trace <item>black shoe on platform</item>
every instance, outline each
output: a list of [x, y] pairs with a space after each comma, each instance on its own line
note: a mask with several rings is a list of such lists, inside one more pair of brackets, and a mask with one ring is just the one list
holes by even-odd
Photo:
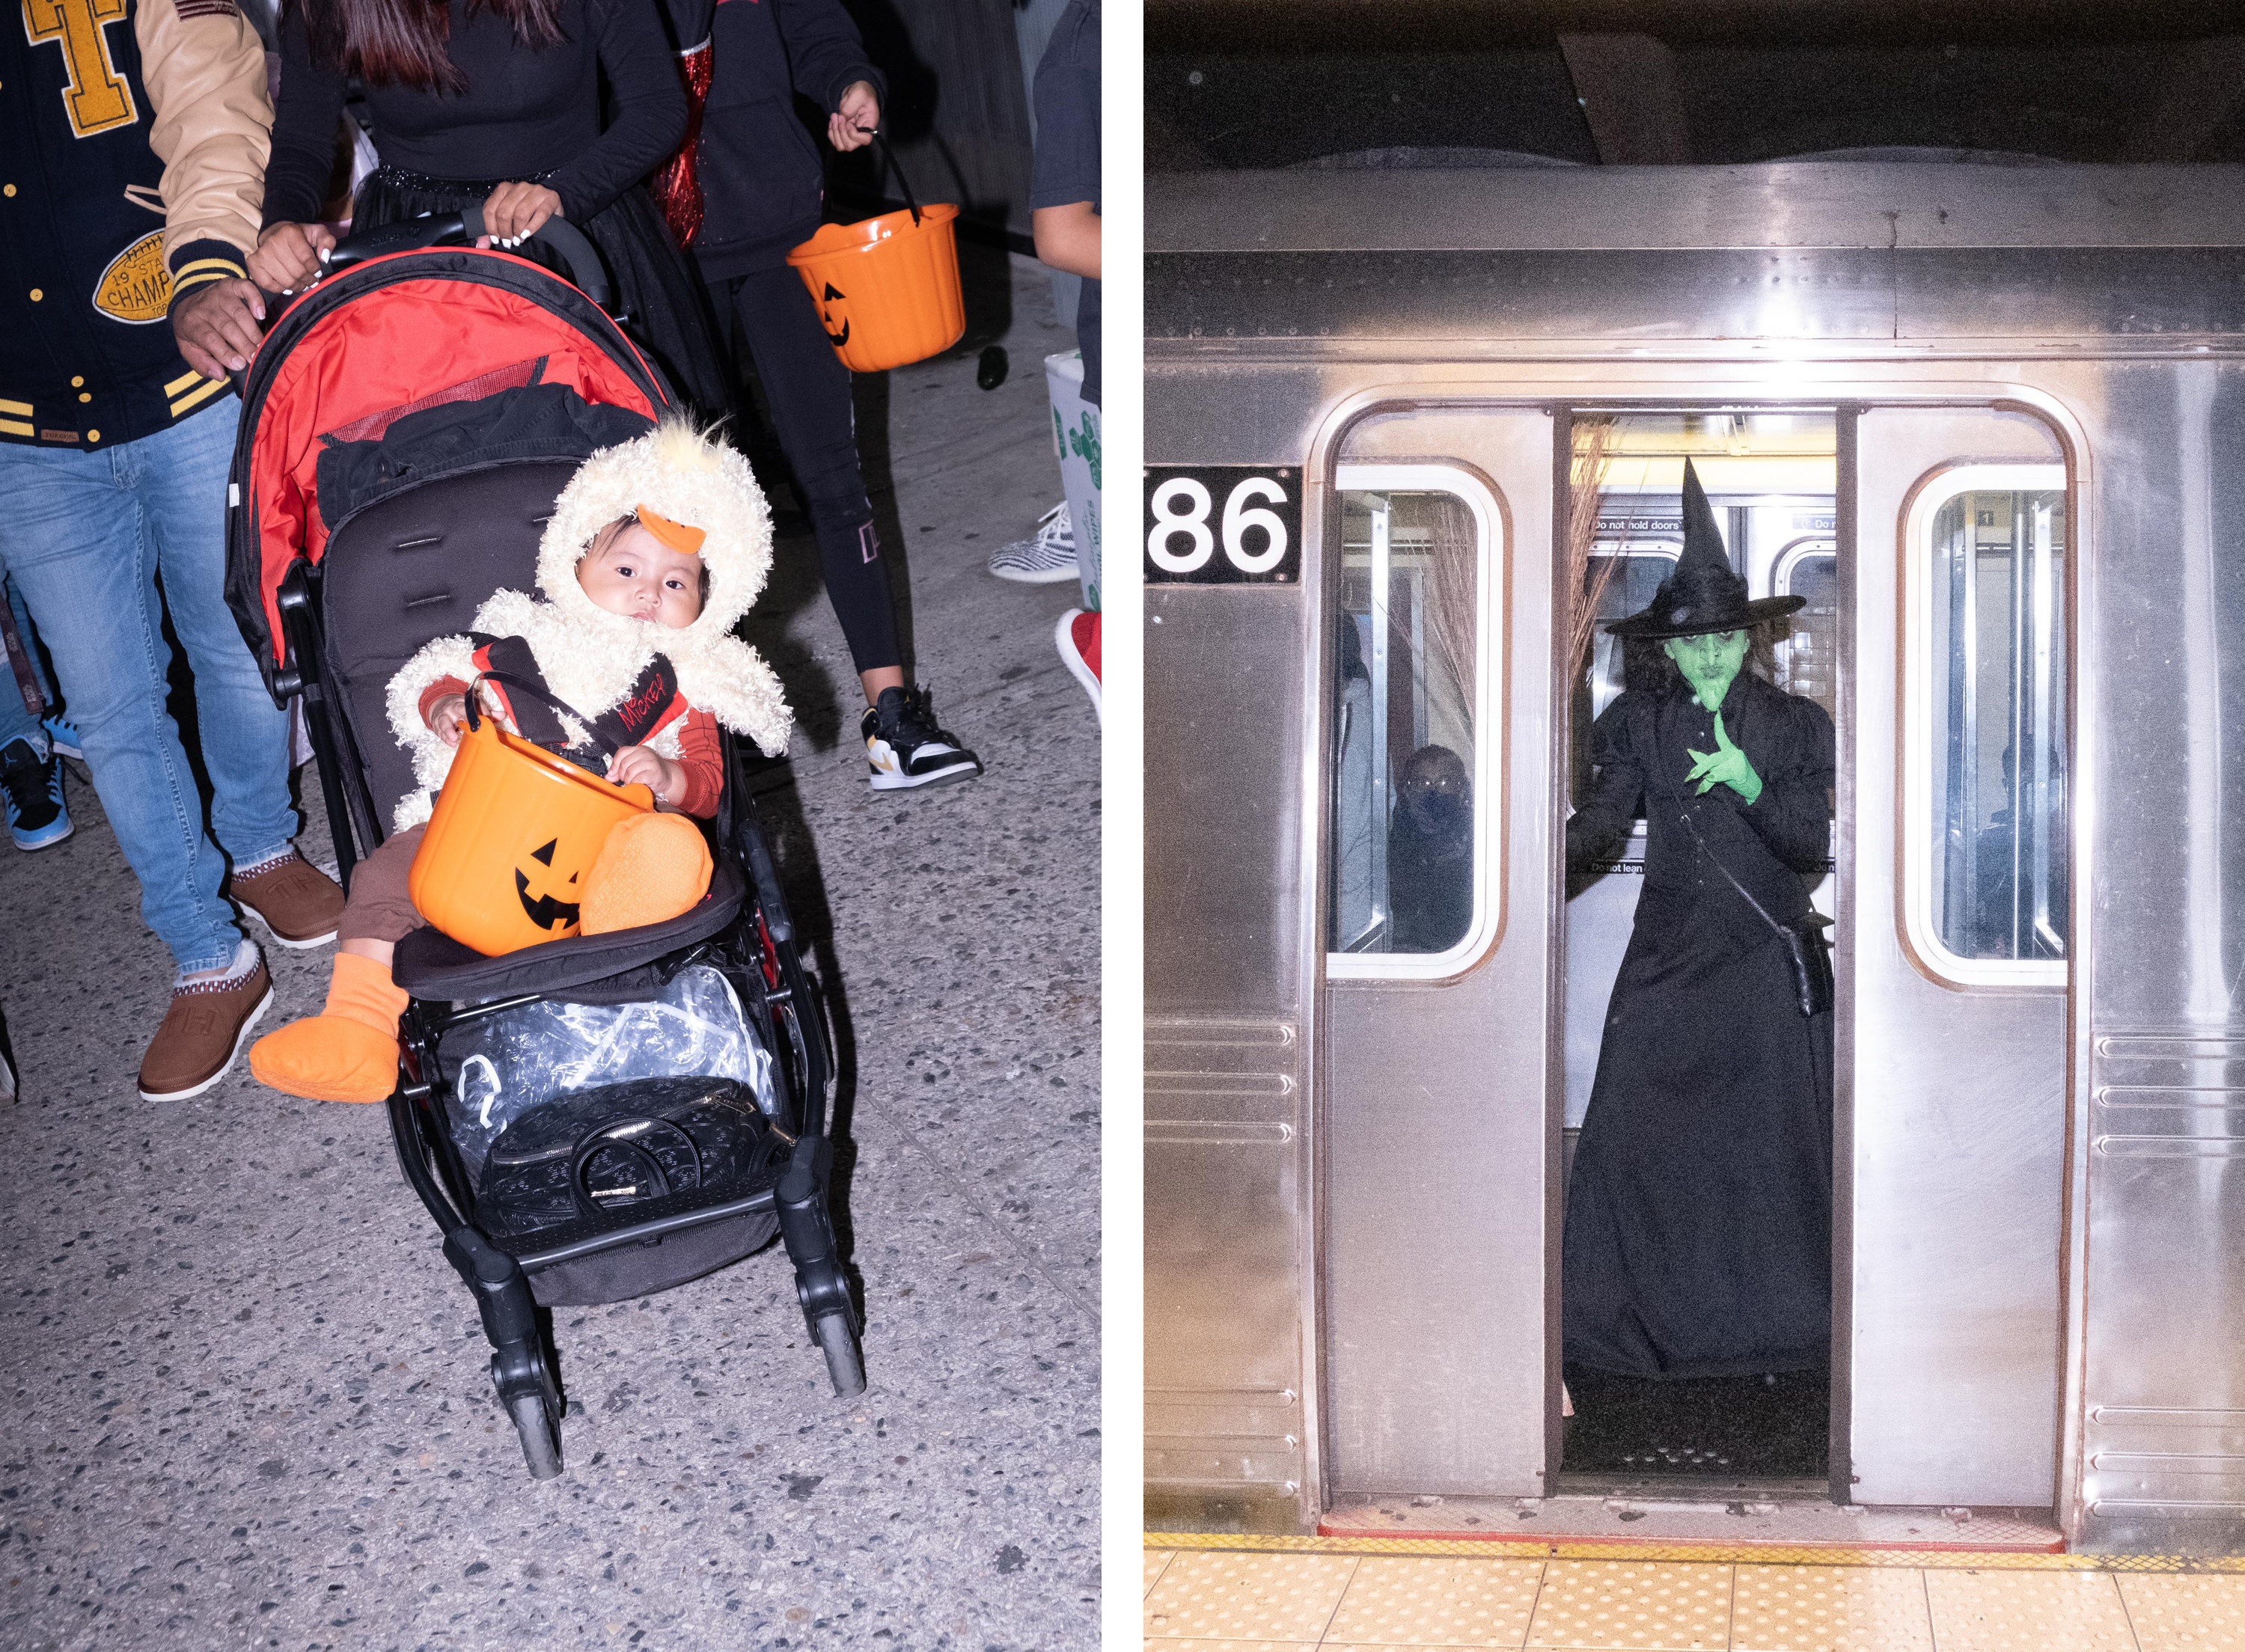
[[892, 687], [882, 690], [874, 707], [867, 708], [860, 722], [866, 747], [873, 790], [907, 789], [971, 778], [983, 772], [979, 758], [953, 735], [937, 726], [927, 689]]

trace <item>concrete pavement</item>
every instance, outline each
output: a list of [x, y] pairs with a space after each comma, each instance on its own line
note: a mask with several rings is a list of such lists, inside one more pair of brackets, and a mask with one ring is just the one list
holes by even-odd
[[[783, 518], [782, 572], [752, 624], [803, 717], [795, 758], [756, 783], [841, 1031], [844, 1222], [867, 1308], [865, 1395], [835, 1401], [777, 1249], [651, 1299], [556, 1311], [566, 1473], [535, 1485], [492, 1393], [476, 1312], [394, 1162], [382, 1109], [295, 1101], [235, 1072], [201, 1098], [163, 1107], [137, 1099], [136, 1066], [165, 1005], [171, 973], [82, 768], [67, 784], [77, 837], [35, 857], [0, 847], [0, 994], [22, 1071], [23, 1102], [0, 1117], [0, 1648], [373, 1649], [1059, 1648], [1095, 1644], [1098, 1606], [1098, 726], [1050, 640], [1074, 586], [1020, 586], [989, 579], [982, 560], [1060, 496], [1041, 359], [1070, 345], [1034, 264], [969, 250], [971, 332], [961, 351], [860, 385], [861, 438], [890, 555], [908, 564], [919, 665], [943, 721], [986, 759], [984, 779], [924, 794], [871, 794], [856, 734], [857, 687], [800, 518]], [[319, 1008], [329, 955], [266, 947], [279, 995], [265, 1027]], [[994, 339], [1011, 355], [1008, 383], [977, 389], [975, 349]], [[309, 769], [308, 852], [329, 853]]]

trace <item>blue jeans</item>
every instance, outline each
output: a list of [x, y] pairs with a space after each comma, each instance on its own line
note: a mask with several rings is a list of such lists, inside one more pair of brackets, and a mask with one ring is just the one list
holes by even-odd
[[[232, 396], [157, 435], [93, 451], [0, 443], [0, 565], [23, 595], [56, 668], [105, 811], [143, 890], [142, 915], [187, 974], [230, 964], [242, 934], [220, 891], [227, 861], [246, 866], [287, 850], [297, 824], [288, 792], [288, 714], [275, 706], [223, 597], [225, 497], [240, 409]], [[170, 654], [160, 632], [165, 605], [193, 672], [201, 752], [214, 792], [209, 836], [193, 776], [166, 703]]]
[[[33, 739], [40, 733], [39, 721], [30, 714], [24, 704], [12, 662], [0, 668], [0, 751], [18, 739]], [[28, 665], [50, 712], [55, 709], [56, 693], [38, 659], [34, 630], [21, 595], [11, 582], [0, 578], [20, 636], [30, 655]]]

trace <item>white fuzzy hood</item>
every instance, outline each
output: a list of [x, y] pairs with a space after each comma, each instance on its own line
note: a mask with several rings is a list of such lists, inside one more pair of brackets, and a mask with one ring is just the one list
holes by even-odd
[[[471, 624], [478, 633], [525, 638], [553, 694], [590, 718], [621, 702], [659, 652], [670, 660], [685, 701], [773, 756], [785, 754], [793, 721], [776, 674], [755, 650], [730, 633], [763, 587], [771, 560], [769, 508], [745, 459], [679, 423], [667, 423], [646, 437], [600, 451], [580, 468], [560, 495], [539, 545], [539, 582], [547, 601], [510, 590], [498, 591], [478, 608]], [[643, 506], [705, 531], [701, 553], [709, 575], [707, 599], [694, 624], [676, 629], [609, 613], [592, 602], [576, 580], [577, 564], [598, 531]], [[474, 677], [473, 646], [466, 636], [451, 636], [426, 644], [392, 679], [387, 694], [390, 721], [426, 790], [407, 795], [394, 811], [397, 830], [425, 818], [453, 755], [420, 720], [419, 698], [443, 676]], [[664, 756], [679, 756], [676, 723], [650, 742]], [[563, 719], [573, 741], [583, 738], [582, 728]]]

